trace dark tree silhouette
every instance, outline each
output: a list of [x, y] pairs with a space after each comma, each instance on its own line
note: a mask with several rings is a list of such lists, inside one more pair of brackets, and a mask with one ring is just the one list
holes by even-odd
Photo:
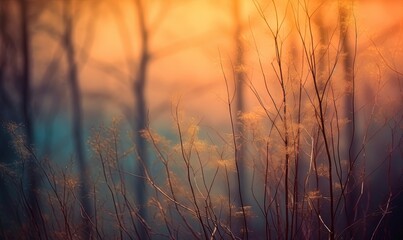
[[[25, 131], [25, 141], [26, 147], [32, 150], [34, 143], [34, 138], [33, 119], [31, 106], [32, 98], [32, 91], [31, 87], [32, 83], [31, 74], [31, 44], [30, 23], [29, 12], [32, 2], [25, 0], [20, 0], [19, 4], [21, 16], [20, 30], [21, 50], [21, 72], [20, 81], [22, 120]], [[26, 167], [28, 176], [28, 203], [27, 208], [28, 216], [30, 216], [30, 224], [33, 224], [37, 226], [31, 226], [32, 230], [36, 229], [40, 229], [39, 225], [41, 221], [40, 214], [40, 201], [38, 193], [39, 185], [39, 175], [37, 169], [37, 163], [35, 158], [30, 154], [28, 158], [28, 162]]]
[[[149, 40], [149, 31], [147, 27], [144, 3], [142, 0], [135, 0], [136, 11], [138, 19], [138, 23], [140, 38], [141, 52], [140, 50], [139, 62], [137, 66], [137, 72], [133, 84], [133, 92], [135, 99], [134, 105], [136, 117], [136, 122], [134, 130], [136, 146], [138, 156], [137, 167], [139, 176], [145, 176], [145, 171], [148, 167], [149, 157], [146, 140], [141, 136], [141, 131], [147, 128], [147, 104], [145, 94], [145, 90], [150, 59]], [[146, 182], [142, 180], [136, 181], [135, 192], [139, 207], [139, 214], [143, 219], [147, 219], [146, 203], [147, 199], [147, 193]], [[140, 232], [140, 236], [145, 237], [146, 232], [143, 226], [139, 226]]]
[[[15, 110], [19, 108], [16, 103], [12, 98], [15, 89], [11, 87], [8, 80], [14, 78], [15, 71], [10, 71], [15, 64], [8, 56], [12, 55], [17, 56], [17, 47], [13, 37], [9, 31], [10, 26], [9, 25], [12, 20], [10, 9], [10, 1], [5, 1], [0, 4], [0, 143], [0, 164], [2, 167], [11, 165], [15, 156], [9, 148], [9, 144], [12, 140], [10, 134], [7, 130], [6, 125], [10, 122], [18, 122], [18, 112]], [[0, 180], [0, 210], [4, 215], [0, 218], [0, 226], [6, 227], [14, 215], [13, 206], [14, 192], [1, 175]], [[13, 81], [13, 87], [15, 87], [16, 81]], [[9, 216], [4, 218], [3, 216]]]
[[83, 119], [82, 96], [79, 84], [79, 78], [78, 67], [76, 57], [76, 49], [73, 42], [74, 36], [74, 18], [72, 10], [72, 0], [64, 0], [63, 5], [63, 21], [64, 25], [63, 44], [66, 52], [68, 77], [68, 82], [70, 86], [72, 115], [72, 133], [74, 146], [78, 164], [80, 180], [79, 189], [79, 194], [83, 212], [82, 214], [84, 227], [82, 232], [83, 236], [83, 239], [88, 239], [91, 235], [91, 223], [92, 211], [89, 193], [90, 179], [90, 173], [88, 168], [88, 164], [86, 160], [84, 139], [83, 130]]

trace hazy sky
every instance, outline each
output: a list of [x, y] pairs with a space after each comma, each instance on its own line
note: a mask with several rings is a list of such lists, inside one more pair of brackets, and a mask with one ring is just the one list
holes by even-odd
[[[218, 123], [226, 120], [226, 98], [224, 78], [220, 65], [224, 64], [224, 70], [231, 83], [232, 79], [231, 62], [234, 62], [233, 23], [229, 1], [189, 1], [179, 0], [163, 6], [164, 1], [147, 1], [146, 17], [150, 32], [150, 50], [156, 57], [150, 64], [147, 86], [147, 96], [151, 118], [163, 120], [170, 115], [171, 100], [181, 97], [182, 107], [192, 115], [203, 118], [207, 123]], [[76, 45], [82, 47], [89, 33], [92, 37], [91, 44], [84, 46], [90, 57], [80, 68], [81, 85], [85, 93], [100, 92], [111, 97], [106, 102], [111, 103], [114, 109], [123, 105], [129, 107], [134, 102], [131, 88], [140, 49], [138, 21], [132, 1], [104, 1], [97, 5], [89, 1], [80, 7], [81, 11], [77, 14]], [[389, 65], [401, 70], [402, 64], [403, 8], [401, 1], [363, 1], [354, 3], [354, 20], [349, 23], [351, 27], [357, 26], [357, 78], [359, 84], [368, 83], [368, 74], [377, 75], [371, 70], [390, 73]], [[269, 80], [275, 76], [271, 65], [274, 59], [273, 39], [268, 28], [251, 1], [243, 1], [242, 15], [243, 29], [243, 41], [245, 48], [245, 70], [250, 82], [262, 88], [262, 74], [259, 64], [259, 55]], [[279, 34], [284, 42], [283, 51], [287, 59], [291, 62], [297, 60], [290, 57], [293, 51], [299, 51], [293, 41], [297, 36], [295, 32], [295, 21], [292, 16], [298, 5], [293, 0], [286, 6], [277, 5], [279, 17], [287, 15], [283, 23], [283, 31]], [[331, 0], [322, 6], [310, 1], [311, 10], [318, 6], [318, 13], [314, 15], [314, 25], [320, 20], [329, 33], [337, 30], [337, 4]], [[271, 26], [276, 24], [272, 5], [261, 3], [262, 7]], [[248, 96], [248, 108], [252, 109], [258, 103], [249, 91]], [[43, 17], [44, 21], [50, 22], [51, 17]], [[112, 109], [104, 105], [103, 109]], [[377, 77], [371, 77], [373, 82]]]

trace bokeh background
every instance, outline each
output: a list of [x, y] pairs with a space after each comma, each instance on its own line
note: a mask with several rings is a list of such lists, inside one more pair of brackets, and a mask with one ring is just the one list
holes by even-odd
[[[399, 0], [311, 1], [213, 0], [0, 0], [0, 121], [2, 125], [0, 132], [0, 165], [4, 168], [19, 168], [21, 154], [16, 147], [14, 130], [23, 136], [21, 142], [34, 149], [37, 159], [47, 159], [63, 167], [71, 163], [82, 181], [89, 171], [96, 175], [96, 168], [90, 160], [93, 156], [89, 140], [99, 126], [110, 126], [117, 118], [123, 148], [136, 144], [139, 156], [145, 159], [150, 158], [149, 147], [139, 132], [148, 126], [168, 138], [175, 140], [175, 110], [178, 105], [185, 118], [194, 118], [203, 129], [200, 133], [213, 138], [207, 132], [231, 133], [227, 94], [238, 91], [236, 80], [242, 75], [243, 86], [242, 109], [233, 105], [234, 111], [262, 113], [261, 105], [251, 87], [263, 95], [268, 84], [275, 102], [281, 102], [282, 94], [275, 72], [276, 55], [271, 28], [281, 25], [279, 33], [282, 46], [282, 54], [289, 79], [307, 73], [297, 72], [305, 67], [298, 28], [307, 30], [308, 25], [303, 13], [305, 8], [311, 12], [311, 26], [316, 49], [330, 49], [327, 62], [334, 61], [339, 39], [340, 6], [344, 4], [351, 14], [348, 19], [349, 33], [347, 40], [354, 53], [355, 103], [357, 120], [356, 131], [367, 135], [372, 141], [367, 155], [369, 170], [388, 166], [380, 164], [387, 157], [393, 158], [393, 190], [399, 205], [403, 202], [397, 193], [402, 190], [402, 169], [403, 49], [403, 2]], [[337, 91], [346, 88], [342, 60], [347, 53], [341, 53], [339, 63], [334, 69], [333, 85]], [[28, 164], [24, 169], [23, 186], [27, 192], [41, 184], [40, 178], [26, 169], [36, 166]], [[13, 195], [5, 181], [0, 187], [2, 198], [0, 209], [1, 219]], [[139, 164], [128, 160], [123, 166], [129, 171], [138, 172]], [[382, 172], [370, 178], [375, 182], [386, 178]], [[267, 107], [273, 109], [273, 102], [266, 96]], [[371, 192], [375, 196], [378, 189], [373, 185]], [[379, 199], [373, 205], [384, 203], [386, 199]], [[388, 189], [381, 189], [380, 192], [387, 195]], [[139, 195], [144, 190], [140, 187], [136, 190]], [[151, 165], [156, 172], [161, 168]], [[394, 219], [402, 212], [400, 207]]]

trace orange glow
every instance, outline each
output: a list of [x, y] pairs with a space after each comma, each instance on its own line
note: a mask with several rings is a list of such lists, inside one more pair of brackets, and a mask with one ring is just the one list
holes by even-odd
[[127, 239], [295, 239], [383, 239], [396, 233], [403, 235], [399, 221], [403, 213], [402, 181], [403, 165], [403, 0], [0, 0], [0, 208], [1, 240], [18, 236], [29, 239]]
[[[220, 67], [220, 61], [224, 63], [226, 74], [231, 75], [230, 61], [234, 62], [233, 27], [230, 3], [223, 1], [219, 2], [203, 1], [188, 1], [180, 3], [173, 2], [165, 6], [166, 12], [161, 11], [161, 2], [150, 1], [146, 13], [150, 34], [150, 51], [157, 57], [150, 62], [149, 77], [147, 84], [147, 96], [151, 113], [162, 106], [168, 106], [173, 95], [181, 95], [186, 107], [196, 114], [209, 118], [209, 112], [214, 111], [214, 119], [222, 119], [223, 101], [225, 94], [223, 78]], [[110, 1], [105, 1], [99, 8], [100, 13], [96, 19], [95, 39], [91, 48], [91, 59], [113, 65], [122, 75], [114, 76], [100, 72], [90, 61], [82, 74], [88, 80], [82, 80], [82, 85], [89, 90], [109, 91], [120, 102], [132, 103], [131, 85], [136, 69], [136, 63], [140, 49], [139, 34], [135, 12], [135, 7], [131, 1], [123, 1], [115, 6], [117, 10], [111, 11]], [[354, 4], [354, 16], [356, 20], [358, 39], [358, 50], [357, 63], [364, 64], [356, 68], [365, 68], [365, 64], [377, 62], [382, 64], [374, 51], [375, 43], [385, 58], [398, 66], [401, 46], [400, 42], [402, 23], [401, 13], [402, 7], [400, 3], [391, 1], [387, 3], [374, 1], [360, 1]], [[273, 40], [268, 28], [256, 9], [255, 5], [248, 1], [244, 1], [242, 14], [243, 30], [243, 42], [246, 46], [245, 65], [249, 80], [260, 89], [262, 76], [258, 64], [258, 53], [262, 58], [267, 74], [273, 77], [270, 65], [274, 58]], [[285, 18], [280, 34], [284, 44], [283, 49], [284, 54], [289, 54], [293, 51], [300, 51], [293, 46], [298, 39], [293, 19], [297, 8], [300, 20], [304, 18], [302, 5], [292, 1], [286, 6], [277, 6], [279, 19]], [[330, 32], [337, 30], [337, 3], [316, 5], [318, 12], [314, 16], [319, 18]], [[276, 27], [276, 21], [272, 4], [262, 2], [260, 6], [267, 17], [270, 27]], [[248, 92], [249, 106], [253, 108], [256, 103], [252, 95]], [[79, 28], [77, 39], [85, 32], [83, 28]], [[307, 23], [305, 19], [300, 26], [305, 28]], [[310, 3], [311, 12], [316, 6]], [[316, 28], [317, 20], [311, 23]], [[392, 56], [390, 48], [395, 49]], [[212, 109], [211, 105], [216, 106], [217, 110]], [[255, 40], [259, 51], [256, 52]], [[160, 22], [159, 16], [164, 16]], [[218, 58], [220, 51], [222, 59]]]

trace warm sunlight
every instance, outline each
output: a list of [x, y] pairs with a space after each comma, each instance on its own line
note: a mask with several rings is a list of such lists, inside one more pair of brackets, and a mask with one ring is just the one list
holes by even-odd
[[400, 220], [403, 215], [403, 20], [402, 0], [78, 0], [0, 0], [0, 239], [332, 239], [403, 239]]
[[[149, 25], [156, 29], [150, 31], [150, 51], [155, 57], [150, 66], [147, 92], [151, 114], [155, 108], [159, 114], [162, 106], [168, 111], [164, 117], [169, 117], [169, 105], [173, 96], [179, 95], [186, 99], [186, 109], [198, 109], [192, 114], [203, 115], [206, 121], [213, 121], [206, 112], [211, 111], [211, 103], [218, 108], [214, 115], [215, 123], [227, 121], [219, 103], [226, 95], [220, 67], [221, 61], [230, 72], [230, 64], [234, 61], [233, 46], [234, 25], [232, 21], [232, 8], [227, 1], [183, 1], [179, 3], [155, 1], [149, 1], [147, 5], [150, 10]], [[99, 91], [112, 96], [117, 102], [129, 104], [133, 101], [130, 86], [136, 65], [136, 57], [141, 49], [139, 39], [139, 31], [136, 22], [135, 6], [132, 1], [122, 1], [120, 5], [106, 1], [97, 8], [99, 12], [93, 14], [96, 21], [93, 27], [94, 39], [90, 49], [90, 61], [83, 71], [89, 81], [82, 81], [82, 86], [89, 91]], [[280, 36], [285, 56], [299, 51], [296, 47], [299, 38], [295, 27], [300, 27], [302, 31], [307, 31], [308, 26], [303, 12], [305, 8], [302, 2], [292, 1], [285, 5], [281, 1], [275, 5], [270, 1], [243, 1], [242, 6], [242, 41], [246, 48], [244, 68], [248, 73], [248, 79], [261, 89], [261, 73], [258, 56], [263, 56], [262, 63], [269, 67], [275, 55], [270, 38], [270, 27], [274, 28], [281, 23]], [[356, 59], [363, 65], [374, 63], [382, 64], [374, 50], [379, 43], [383, 51], [390, 47], [398, 52], [402, 20], [399, 10], [403, 8], [397, 1], [381, 4], [375, 1], [361, 1], [354, 4], [354, 20], [350, 18], [350, 24], [356, 24], [358, 29], [357, 35], [359, 43], [357, 47], [359, 56], [363, 56], [367, 63], [362, 63], [361, 59]], [[309, 10], [313, 17], [313, 27], [320, 25], [330, 34], [334, 35], [331, 40], [334, 48], [338, 41], [337, 32], [337, 2], [317, 2], [309, 2]], [[77, 38], [82, 38], [81, 34], [87, 34], [86, 23], [82, 22], [83, 27], [78, 27]], [[252, 94], [247, 92], [249, 105], [253, 108], [256, 103]], [[268, 22], [263, 21], [257, 8], [258, 5]], [[269, 12], [276, 7], [279, 18]], [[299, 24], [295, 25], [295, 16], [298, 16]], [[169, 12], [160, 12], [167, 7]], [[198, 95], [197, 99], [193, 98], [194, 92]], [[386, 38], [385, 33], [392, 36]], [[367, 61], [370, 57], [375, 61]], [[320, 35], [315, 29], [315, 35]], [[221, 52], [221, 58], [217, 55]], [[111, 65], [109, 69], [106, 65]]]

